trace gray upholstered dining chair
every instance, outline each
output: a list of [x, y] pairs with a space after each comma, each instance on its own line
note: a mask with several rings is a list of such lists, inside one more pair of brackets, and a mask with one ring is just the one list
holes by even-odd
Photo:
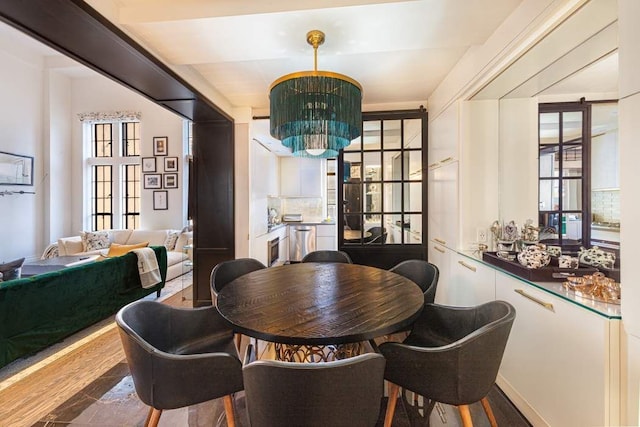
[[415, 282], [423, 291], [425, 298], [425, 303], [434, 303], [439, 276], [439, 271], [437, 266], [424, 260], [412, 259], [414, 260], [406, 260], [401, 262], [389, 270], [401, 275]]
[[137, 394], [141, 401], [151, 407], [144, 426], [157, 426], [163, 410], [184, 407], [223, 397], [228, 426], [235, 425], [232, 394], [243, 390], [242, 365], [233, 342], [233, 333], [213, 306], [194, 309], [177, 308], [154, 301], [140, 300], [123, 307], [117, 314], [116, 320], [125, 355], [133, 380]]
[[347, 263], [352, 264], [352, 260], [346, 252], [337, 250], [318, 250], [309, 253], [302, 258], [301, 262], [328, 262]]
[[468, 404], [480, 401], [492, 426], [497, 424], [486, 396], [494, 384], [515, 316], [515, 309], [509, 303], [502, 301], [492, 301], [475, 307], [451, 307], [432, 304], [427, 304], [409, 336], [402, 343], [388, 342], [380, 345], [379, 350], [386, 358], [385, 378], [389, 383], [389, 397], [384, 426], [391, 426], [399, 387], [412, 391], [430, 401], [425, 415], [427, 419], [437, 402], [458, 406], [464, 426], [472, 426]]
[[367, 229], [366, 231], [372, 234], [368, 237], [364, 238], [364, 244], [385, 244], [388, 234], [386, 228], [377, 226]]
[[213, 269], [210, 276], [210, 283], [212, 296], [214, 301], [218, 294], [226, 285], [242, 275], [265, 268], [267, 267], [256, 259], [250, 258], [239, 258], [218, 263]]
[[[215, 305], [218, 293], [228, 284], [237, 278], [251, 272], [266, 268], [266, 266], [256, 259], [250, 258], [239, 258], [218, 263], [212, 270], [210, 277], [210, 285], [212, 301]], [[240, 349], [242, 335], [237, 333], [236, 340], [236, 347]], [[258, 342], [256, 338], [255, 344], [257, 348]]]
[[378, 420], [383, 392], [384, 357], [378, 353], [367, 353], [341, 360], [321, 363], [302, 363], [271, 360], [254, 360], [251, 344], [247, 350], [243, 366], [243, 373], [246, 400], [249, 422], [252, 427], [289, 426], [295, 425], [314, 426], [374, 426]]

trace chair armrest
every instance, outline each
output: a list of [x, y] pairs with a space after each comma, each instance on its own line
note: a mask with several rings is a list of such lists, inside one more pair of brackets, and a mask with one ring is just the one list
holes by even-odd
[[452, 372], [459, 362], [458, 358], [459, 348], [450, 346], [429, 348], [418, 347], [400, 343], [389, 342], [380, 345], [380, 351], [384, 356], [386, 360], [385, 379], [397, 384], [401, 384], [405, 388], [423, 395], [430, 395], [429, 391], [431, 386], [436, 383], [440, 389], [444, 384], [452, 390], [456, 390], [456, 384], [448, 373]]
[[244, 359], [243, 360], [243, 367], [248, 365], [256, 360], [256, 356], [253, 344], [249, 343], [246, 350]]

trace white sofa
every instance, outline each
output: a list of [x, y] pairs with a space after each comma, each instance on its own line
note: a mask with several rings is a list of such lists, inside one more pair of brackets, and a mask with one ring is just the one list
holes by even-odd
[[118, 230], [107, 230], [108, 241], [103, 241], [96, 246], [100, 248], [87, 247], [87, 241], [91, 240], [91, 236], [101, 232], [87, 232], [82, 235], [62, 238], [45, 249], [42, 258], [49, 258], [53, 256], [59, 256], [93, 254], [99, 254], [107, 256], [111, 244], [115, 243], [121, 245], [131, 245], [146, 242], [151, 246], [159, 246], [163, 245], [167, 247], [167, 282], [191, 270], [191, 250], [185, 250], [185, 246], [192, 244], [192, 232], [168, 229], [160, 230], [136, 230], [120, 229]]

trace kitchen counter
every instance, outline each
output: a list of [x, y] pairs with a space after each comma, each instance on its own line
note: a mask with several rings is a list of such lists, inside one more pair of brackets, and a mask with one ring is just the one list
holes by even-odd
[[619, 233], [620, 231], [620, 227], [616, 227], [603, 225], [591, 225], [591, 229], [594, 230], [598, 230], [609, 231]]
[[268, 233], [274, 231], [275, 231], [284, 227], [288, 224], [285, 223], [278, 223], [280, 224], [276, 224], [268, 225], [267, 232]]
[[610, 319], [621, 319], [621, 306], [617, 304], [605, 303], [576, 295], [574, 291], [567, 290], [562, 286], [562, 282], [533, 282], [511, 273], [483, 260], [482, 255], [475, 251], [456, 251], [460, 254], [519, 280], [527, 284], [529, 284], [543, 291], [556, 296]]
[[285, 222], [282, 224], [289, 225], [336, 225], [336, 222], [334, 221], [327, 222], [323, 220], [307, 220], [309, 221], [293, 222]]
[[292, 225], [315, 225], [313, 226], [322, 225], [336, 225], [336, 221], [326, 222], [323, 220], [319, 220], [315, 221], [311, 221], [293, 222], [284, 222], [276, 224], [270, 225], [267, 228], [266, 232], [260, 233], [255, 237], [260, 237], [281, 229], [287, 226]]

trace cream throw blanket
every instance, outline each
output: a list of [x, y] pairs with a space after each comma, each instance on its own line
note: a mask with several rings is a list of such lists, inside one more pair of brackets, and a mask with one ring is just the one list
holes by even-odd
[[161, 276], [159, 266], [153, 249], [149, 248], [141, 248], [133, 250], [138, 259], [138, 268], [140, 277], [141, 285], [144, 289], [150, 288], [161, 282]]

